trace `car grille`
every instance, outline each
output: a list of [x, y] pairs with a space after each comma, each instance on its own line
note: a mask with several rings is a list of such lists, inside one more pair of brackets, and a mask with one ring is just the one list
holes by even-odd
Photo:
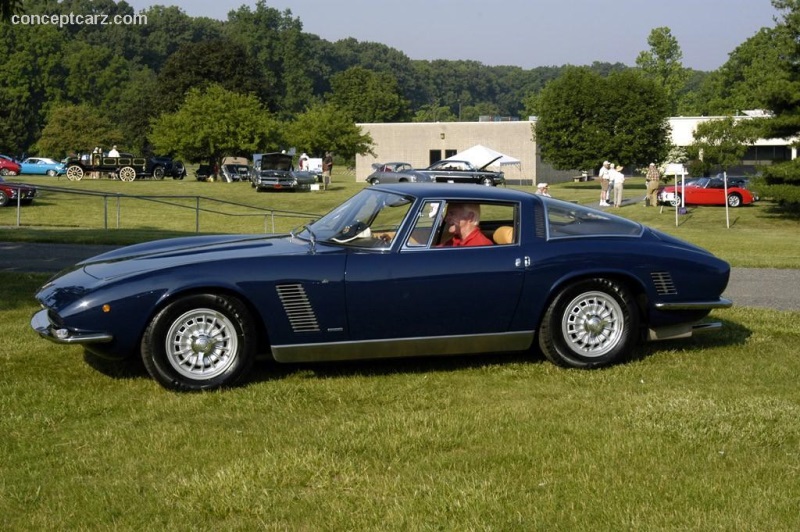
[[297, 333], [304, 332], [319, 332], [319, 326], [313, 309], [309, 301], [303, 286], [299, 284], [293, 284], [289, 285], [278, 285], [276, 289], [293, 331]]
[[671, 275], [669, 272], [652, 272], [651, 277], [657, 293], [660, 295], [677, 295], [678, 292]]

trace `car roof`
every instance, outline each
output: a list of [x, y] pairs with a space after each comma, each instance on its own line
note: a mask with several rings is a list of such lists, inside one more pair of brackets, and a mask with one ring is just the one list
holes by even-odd
[[481, 185], [471, 184], [418, 183], [399, 183], [395, 184], [376, 185], [369, 188], [389, 191], [425, 199], [429, 198], [448, 199], [511, 201], [519, 201], [534, 198], [540, 198], [532, 193], [503, 187], [489, 187]]

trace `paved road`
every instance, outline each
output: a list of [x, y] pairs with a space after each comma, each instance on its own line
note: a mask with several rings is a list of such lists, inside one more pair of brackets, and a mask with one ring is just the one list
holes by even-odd
[[[723, 296], [733, 299], [736, 306], [769, 308], [781, 310], [800, 310], [800, 270], [768, 269], [733, 268], [728, 288]], [[0, 242], [0, 272], [32, 272], [55, 273], [81, 260], [114, 248], [116, 246], [24, 243], [16, 243]]]

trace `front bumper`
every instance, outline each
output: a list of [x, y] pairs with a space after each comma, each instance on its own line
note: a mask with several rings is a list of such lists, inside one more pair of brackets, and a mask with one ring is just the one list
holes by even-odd
[[47, 309], [42, 309], [33, 315], [31, 319], [31, 327], [42, 337], [58, 344], [86, 344], [111, 342], [114, 336], [109, 333], [97, 331], [74, 331], [67, 328], [57, 326], [50, 318]]

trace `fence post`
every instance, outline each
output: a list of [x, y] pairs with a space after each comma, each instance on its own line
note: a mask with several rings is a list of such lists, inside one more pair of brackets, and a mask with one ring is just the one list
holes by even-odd
[[120, 229], [121, 212], [121, 208], [120, 197], [119, 195], [116, 196], [117, 202], [117, 206], [116, 225], [116, 229]]
[[17, 228], [19, 228], [21, 224], [21, 201], [22, 189], [18, 187], [17, 192], [17, 201], [16, 224]]
[[108, 209], [107, 202], [108, 196], [104, 194], [103, 198], [104, 208], [104, 230], [108, 230]]
[[196, 195], [196, 233], [199, 233], [199, 223], [200, 203], [200, 197]]

